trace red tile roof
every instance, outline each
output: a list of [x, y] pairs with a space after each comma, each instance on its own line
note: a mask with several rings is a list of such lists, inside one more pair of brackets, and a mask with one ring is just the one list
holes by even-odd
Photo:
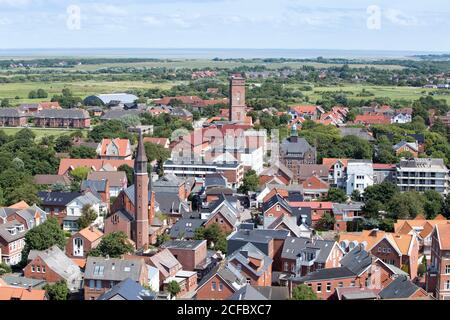
[[155, 144], [160, 145], [164, 147], [168, 146], [169, 144], [169, 139], [167, 138], [148, 137], [147, 137], [146, 136], [143, 140], [144, 143], [146, 143], [146, 142]]
[[120, 158], [121, 157], [125, 157], [130, 155], [131, 148], [129, 139], [123, 139], [118, 138], [114, 139], [103, 139], [101, 143], [101, 147], [100, 156], [108, 156], [107, 151], [108, 146], [112, 144], [116, 145], [118, 149]]
[[324, 181], [321, 179], [315, 176], [312, 176], [308, 178], [302, 183], [303, 189], [314, 190], [318, 190], [329, 189], [329, 184]]
[[309, 105], [302, 105], [298, 106], [294, 106], [289, 108], [293, 111], [294, 111], [299, 114], [315, 114], [317, 110], [317, 106]]
[[297, 208], [302, 207], [308, 207], [314, 210], [320, 209], [327, 210], [332, 210], [333, 206], [333, 203], [331, 202], [289, 202], [289, 206]]
[[373, 169], [376, 170], [391, 170], [396, 168], [396, 165], [394, 164], [386, 164], [374, 163], [373, 165]]
[[392, 123], [390, 117], [378, 114], [368, 114], [364, 115], [357, 115], [355, 119], [354, 123], [365, 124], [369, 125], [372, 124], [388, 124]]
[[323, 158], [322, 163], [322, 164], [327, 166], [331, 168], [337, 161], [341, 161], [343, 163], [344, 167], [347, 167], [349, 159], [330, 158]]
[[32, 290], [22, 288], [8, 287], [0, 287], [0, 300], [47, 300], [46, 298], [46, 294], [45, 290], [40, 290], [30, 289]]
[[86, 167], [91, 169], [94, 171], [98, 171], [106, 165], [110, 166], [117, 170], [117, 168], [125, 164], [133, 168], [134, 166], [134, 160], [114, 160], [92, 159], [69, 159], [61, 159], [60, 166], [59, 165], [58, 175], [62, 175], [66, 174], [70, 170], [80, 167]]

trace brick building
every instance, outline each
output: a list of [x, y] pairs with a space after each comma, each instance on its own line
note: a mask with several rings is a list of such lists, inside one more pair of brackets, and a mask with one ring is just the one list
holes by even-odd
[[450, 300], [450, 224], [444, 224], [436, 225], [432, 233], [431, 256], [431, 264], [427, 273], [427, 291], [432, 292], [435, 297], [440, 300]]
[[27, 118], [24, 112], [23, 112], [18, 109], [10, 108], [0, 108], [0, 126], [5, 127], [22, 127], [26, 125], [27, 123]]
[[169, 250], [175, 258], [179, 261], [182, 266], [183, 270], [192, 271], [196, 270], [199, 266], [205, 263], [207, 258], [207, 240], [173, 240], [164, 243], [161, 248]]
[[67, 255], [71, 258], [86, 258], [88, 253], [93, 249], [95, 249], [99, 244], [103, 236], [103, 233], [95, 227], [89, 227], [79, 231], [71, 236], [67, 241], [66, 250]]
[[37, 113], [34, 117], [34, 123], [36, 127], [63, 128], [76, 128], [81, 129], [90, 127], [90, 118], [89, 114], [86, 110], [80, 109], [46, 109]]

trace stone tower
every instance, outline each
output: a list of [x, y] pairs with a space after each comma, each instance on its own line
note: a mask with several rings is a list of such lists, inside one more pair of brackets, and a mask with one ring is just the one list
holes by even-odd
[[246, 91], [245, 86], [245, 79], [239, 74], [235, 74], [230, 77], [230, 91], [229, 95], [230, 101], [230, 121], [238, 123], [244, 123], [246, 118], [246, 114], [245, 95]]
[[135, 204], [135, 231], [134, 229], [136, 248], [139, 249], [147, 249], [149, 242], [149, 179], [147, 169], [147, 159], [144, 147], [142, 132], [139, 132], [139, 141], [135, 160], [134, 169]]

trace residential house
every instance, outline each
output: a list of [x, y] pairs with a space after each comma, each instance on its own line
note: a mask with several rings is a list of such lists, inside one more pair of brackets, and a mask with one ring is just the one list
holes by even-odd
[[403, 140], [392, 147], [396, 155], [398, 156], [404, 153], [410, 153], [412, 158], [418, 158], [419, 152], [419, 147], [417, 142], [407, 142]]
[[362, 195], [366, 188], [374, 184], [374, 176], [373, 165], [371, 160], [348, 160], [347, 167], [347, 171], [346, 178], [347, 176], [346, 185], [346, 191], [347, 195], [352, 195], [353, 191], [358, 190]]
[[259, 286], [271, 286], [272, 282], [272, 264], [273, 260], [257, 248], [252, 243], [248, 243], [227, 257], [228, 262], [235, 266], [246, 278], [248, 284]]
[[96, 228], [91, 226], [81, 230], [72, 235], [68, 240], [66, 246], [66, 254], [71, 258], [86, 258], [89, 252], [94, 249], [99, 245], [101, 240], [103, 236], [103, 232]]
[[46, 291], [38, 289], [21, 288], [6, 286], [0, 286], [0, 300], [4, 301], [7, 300], [29, 300], [40, 301], [49, 300]]
[[109, 160], [132, 160], [132, 155], [131, 144], [129, 139], [123, 139], [117, 138], [115, 139], [103, 139], [98, 145], [96, 151], [100, 159]]
[[157, 295], [153, 292], [145, 288], [140, 284], [130, 278], [125, 279], [116, 285], [108, 291], [99, 296], [97, 300], [107, 300], [112, 301], [118, 300], [122, 301], [147, 300], [156, 300]]
[[336, 241], [306, 238], [288, 237], [284, 243], [284, 244], [281, 256], [282, 264], [282, 272], [289, 275], [304, 276], [311, 272], [322, 269], [340, 267], [340, 260], [344, 257], [344, 252], [342, 248], [340, 248]]
[[19, 109], [9, 108], [0, 108], [0, 126], [5, 127], [24, 127], [27, 123], [27, 118], [24, 112], [20, 111]]
[[393, 270], [379, 259], [373, 256], [359, 245], [343, 257], [340, 262], [341, 266], [334, 268], [326, 268], [315, 271], [301, 277], [292, 277], [288, 281], [291, 292], [294, 286], [300, 284], [308, 285], [316, 294], [319, 298], [324, 300], [337, 298], [336, 292], [338, 288], [356, 287], [363, 291], [365, 288], [374, 289], [381, 289], [390, 284], [397, 275], [398, 270]]
[[315, 227], [320, 219], [322, 218], [324, 214], [329, 213], [327, 214], [332, 214], [333, 205], [332, 202], [317, 202], [299, 201], [293, 200], [295, 201], [289, 201], [289, 205], [295, 210], [299, 210], [310, 217], [311, 223], [309, 224], [313, 227]]
[[205, 224], [206, 220], [198, 219], [179, 219], [176, 223], [171, 226], [169, 234], [171, 239], [175, 239], [190, 240], [194, 239], [195, 235], [195, 231], [201, 227]]
[[312, 176], [303, 181], [302, 184], [301, 184], [303, 188], [303, 196], [306, 202], [307, 201], [314, 201], [319, 199], [327, 195], [330, 187], [328, 183], [316, 176]]
[[49, 192], [41, 191], [43, 192], [38, 192], [38, 196], [41, 201], [41, 206], [45, 212], [53, 218], [56, 218], [61, 225], [63, 224], [63, 220], [67, 214], [67, 205], [75, 199], [81, 196], [82, 194], [78, 192]]
[[234, 293], [228, 300], [253, 300], [251, 301], [259, 300], [278, 301], [289, 300], [289, 292], [287, 287], [271, 286], [252, 286], [248, 284]]
[[91, 192], [87, 192], [71, 200], [66, 206], [66, 215], [62, 218], [63, 225], [63, 229], [67, 231], [78, 231], [78, 225], [77, 221], [82, 215], [82, 211], [85, 206], [89, 205], [97, 214], [97, 219], [91, 224], [103, 228], [104, 221], [104, 217], [106, 217], [107, 209], [107, 205], [100, 199]]
[[71, 184], [71, 180], [68, 176], [62, 175], [64, 176], [56, 175], [49, 175], [45, 174], [43, 175], [35, 175], [33, 181], [35, 185], [51, 188], [57, 185], [65, 187], [69, 187]]
[[207, 257], [207, 240], [171, 240], [161, 245], [161, 249], [168, 249], [172, 254], [180, 263], [182, 265], [182, 269], [188, 271], [195, 271], [204, 264], [206, 263]]
[[89, 256], [87, 259], [84, 277], [84, 300], [95, 300], [121, 282], [128, 278], [141, 285], [148, 285], [148, 269], [143, 258], [135, 258], [125, 259], [113, 258], [93, 257]]
[[109, 186], [109, 197], [117, 197], [121, 191], [127, 188], [128, 181], [126, 173], [123, 171], [98, 171], [94, 172], [88, 173], [87, 180], [92, 181], [107, 181]]
[[303, 118], [313, 120], [317, 120], [321, 118], [321, 115], [325, 113], [325, 111], [321, 108], [323, 107], [317, 106], [302, 105], [300, 106], [296, 106], [290, 107], [289, 113], [291, 116], [293, 121], [294, 120], [298, 118]]
[[222, 261], [212, 270], [202, 280], [198, 285], [197, 291], [195, 297], [198, 300], [224, 300], [228, 299], [236, 292], [247, 284], [247, 278], [232, 264], [226, 261]]
[[328, 181], [331, 187], [340, 188], [345, 190], [347, 185], [347, 173], [348, 159], [325, 158], [323, 160], [323, 165], [329, 167], [329, 176]]
[[35, 114], [34, 119], [34, 123], [36, 127], [59, 128], [76, 128], [78, 129], [89, 128], [91, 124], [90, 119], [90, 115], [86, 110], [80, 109], [45, 109]]
[[450, 223], [445, 224], [439, 224], [435, 226], [431, 236], [432, 240], [431, 249], [431, 262], [428, 272], [427, 271], [426, 286], [427, 291], [433, 293], [434, 297], [439, 300], [450, 300]]
[[360, 219], [363, 211], [364, 203], [360, 202], [352, 202], [343, 204], [339, 203], [333, 203], [332, 208], [333, 216], [335, 219], [334, 230], [339, 232], [343, 232], [347, 231], [347, 223], [355, 220], [356, 219]]
[[376, 229], [375, 229], [354, 233], [341, 233], [339, 236], [339, 243], [342, 249], [346, 251], [351, 250], [360, 244], [362, 244], [366, 250], [387, 264], [392, 265], [406, 271], [413, 280], [417, 277], [419, 256], [419, 243], [415, 234], [400, 234], [390, 233]]
[[298, 182], [299, 178], [300, 168], [302, 164], [316, 164], [316, 159], [317, 155], [316, 148], [310, 146], [308, 142], [303, 138], [298, 138], [296, 126], [294, 126], [291, 133], [291, 136], [283, 141], [280, 146], [280, 161], [288, 168], [292, 171], [294, 175], [293, 180]]
[[288, 185], [293, 181], [294, 175], [292, 171], [280, 162], [278, 162], [262, 171], [259, 175], [259, 181], [260, 187], [267, 184], [274, 183]]
[[390, 124], [392, 119], [388, 116], [381, 114], [376, 113], [378, 114], [371, 114], [357, 115], [354, 121], [352, 122], [355, 124], [361, 124], [367, 126], [381, 124]]
[[101, 181], [93, 180], [83, 180], [80, 187], [81, 191], [85, 194], [88, 192], [92, 193], [94, 195], [99, 199], [106, 205], [107, 209], [109, 209], [110, 203], [110, 190], [109, 181], [107, 180], [99, 180]]
[[396, 164], [385, 164], [373, 163], [374, 179], [374, 184], [380, 184], [384, 182], [385, 181], [390, 182], [395, 184], [396, 180]]
[[65, 254], [56, 244], [49, 249], [40, 251], [36, 250], [31, 250], [27, 259], [27, 265], [23, 270], [24, 276], [28, 278], [44, 280], [49, 283], [55, 283], [62, 280], [66, 281], [67, 285], [71, 292], [76, 293], [81, 289], [82, 283], [82, 273], [78, 265], [69, 258]]
[[160, 278], [159, 288], [163, 288], [164, 283], [168, 278], [176, 276], [178, 272], [183, 270], [183, 267], [179, 261], [174, 256], [169, 249], [163, 249], [154, 255], [146, 259], [147, 264], [156, 268], [159, 270], [159, 280]]
[[406, 299], [410, 300], [423, 299], [429, 298], [427, 292], [422, 288], [413, 283], [408, 277], [403, 275], [396, 278], [388, 285], [380, 291], [378, 295], [380, 299], [387, 300], [387, 299], [394, 300]]
[[240, 223], [240, 214], [239, 210], [237, 206], [230, 202], [230, 198], [226, 198], [222, 193], [217, 200], [207, 206], [201, 209], [201, 218], [206, 220], [204, 226], [208, 227], [214, 224], [218, 224], [222, 231], [229, 233], [235, 230]]
[[162, 146], [165, 149], [169, 149], [170, 143], [169, 139], [167, 138], [148, 137], [144, 137], [143, 141], [145, 142], [143, 143], [150, 143]]
[[80, 167], [84, 167], [89, 168], [92, 172], [101, 171], [117, 171], [120, 166], [127, 165], [132, 169], [134, 165], [134, 160], [113, 160], [91, 159], [71, 159], [65, 158], [61, 159], [59, 168], [58, 175], [64, 175], [68, 174], [73, 170]]

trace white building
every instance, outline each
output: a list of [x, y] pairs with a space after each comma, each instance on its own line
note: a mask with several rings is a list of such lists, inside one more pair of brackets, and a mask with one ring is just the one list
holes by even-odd
[[371, 160], [348, 160], [347, 171], [346, 189], [347, 195], [351, 195], [354, 190], [358, 190], [362, 195], [366, 188], [374, 184], [374, 175], [373, 164]]
[[78, 231], [78, 226], [77, 221], [82, 215], [82, 210], [85, 205], [89, 204], [92, 208], [97, 214], [97, 219], [92, 223], [100, 228], [103, 228], [103, 220], [106, 215], [107, 211], [107, 207], [105, 203], [104, 203], [90, 192], [87, 193], [78, 197], [74, 199], [66, 206], [67, 210], [67, 214], [63, 221], [63, 229], [67, 231]]
[[434, 190], [443, 195], [448, 195], [449, 177], [449, 171], [445, 164], [443, 159], [416, 158], [414, 159], [402, 159], [396, 169], [396, 178], [397, 184], [401, 191], [414, 191], [423, 192], [429, 190]]
[[412, 122], [412, 115], [407, 113], [399, 113], [395, 115], [391, 118], [391, 123], [394, 123], [403, 124]]

